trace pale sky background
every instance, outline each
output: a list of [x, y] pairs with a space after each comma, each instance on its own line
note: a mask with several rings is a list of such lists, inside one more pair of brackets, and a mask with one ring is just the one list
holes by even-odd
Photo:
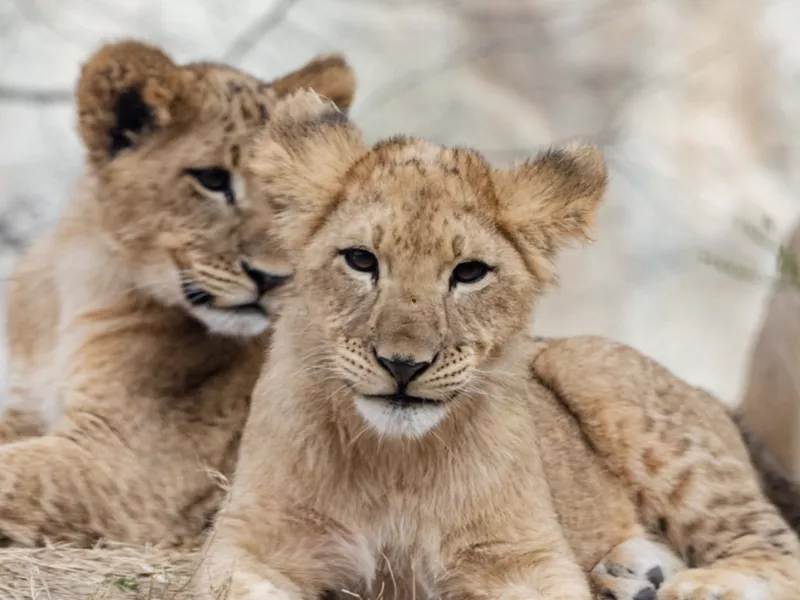
[[[80, 173], [82, 159], [70, 96], [81, 63], [104, 41], [134, 36], [161, 45], [178, 61], [206, 59], [227, 61], [267, 79], [292, 69], [318, 52], [343, 51], [356, 70], [360, 85], [352, 114], [373, 141], [396, 132], [423, 135], [444, 143], [476, 146], [499, 164], [530, 155], [546, 144], [579, 135], [604, 145], [613, 180], [594, 245], [565, 254], [560, 262], [563, 285], [540, 303], [534, 330], [547, 335], [598, 333], [631, 343], [694, 384], [706, 387], [727, 402], [736, 402], [774, 263], [774, 252], [751, 241], [740, 224], [773, 221], [772, 237], [780, 238], [798, 216], [800, 171], [800, 3], [787, 0], [427, 0], [0, 0], [0, 284], [15, 255], [54, 219]], [[763, 281], [743, 281], [702, 262], [703, 252], [728, 258], [761, 273]]]

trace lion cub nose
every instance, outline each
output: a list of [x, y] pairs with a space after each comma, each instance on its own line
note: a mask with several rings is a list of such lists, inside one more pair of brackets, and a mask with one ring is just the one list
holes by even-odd
[[285, 284], [290, 278], [290, 276], [277, 276], [252, 267], [245, 261], [241, 261], [242, 268], [247, 276], [252, 280], [256, 287], [259, 298], [263, 296], [267, 293]]
[[399, 385], [403, 388], [415, 378], [428, 369], [433, 362], [417, 362], [407, 358], [395, 356], [388, 358], [380, 356], [376, 354], [377, 359], [381, 366], [389, 372]]

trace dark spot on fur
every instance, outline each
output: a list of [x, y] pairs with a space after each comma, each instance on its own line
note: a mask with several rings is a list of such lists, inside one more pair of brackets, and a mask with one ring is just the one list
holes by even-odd
[[269, 114], [267, 107], [263, 104], [258, 104], [258, 109], [260, 122], [263, 124], [264, 123], [268, 120]]
[[693, 544], [689, 544], [685, 550], [685, 560], [687, 567], [692, 568], [696, 568], [697, 564], [697, 554], [696, 549]]
[[749, 494], [728, 493], [728, 494], [716, 496], [709, 501], [708, 508], [709, 512], [713, 512], [717, 509], [724, 507], [740, 507], [755, 501], [755, 498]]
[[664, 576], [663, 572], [661, 568], [657, 566], [651, 569], [647, 572], [646, 576], [648, 580], [654, 587], [657, 591], [660, 588], [664, 581]]
[[667, 519], [663, 516], [658, 518], [657, 525], [658, 530], [665, 538], [668, 534], [669, 529], [669, 525]]
[[657, 596], [655, 590], [651, 588], [645, 588], [636, 593], [633, 600], [656, 600]]
[[652, 448], [648, 448], [643, 452], [642, 460], [648, 475], [653, 476], [657, 474], [666, 464], [664, 459], [660, 456], [658, 452]]
[[728, 540], [728, 544], [731, 544], [736, 541], [741, 539], [752, 535], [756, 535], [755, 532], [751, 531], [741, 531]]
[[424, 174], [425, 170], [423, 165], [420, 159], [416, 158], [411, 158], [404, 163], [405, 165], [414, 166], [419, 173]]
[[241, 153], [239, 145], [236, 144], [231, 147], [231, 156], [232, 166], [235, 168], [239, 166], [240, 157]]
[[684, 504], [685, 497], [690, 490], [691, 490], [695, 472], [687, 468], [680, 472], [677, 477], [677, 480], [669, 494], [668, 501], [674, 506], [679, 506]]

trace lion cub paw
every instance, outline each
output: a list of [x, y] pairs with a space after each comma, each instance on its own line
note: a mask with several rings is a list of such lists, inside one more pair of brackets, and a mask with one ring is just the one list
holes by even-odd
[[658, 595], [658, 600], [773, 600], [766, 582], [748, 574], [730, 570], [718, 569], [705, 569], [699, 568], [686, 571], [677, 575], [666, 583]]
[[666, 547], [643, 537], [633, 537], [613, 548], [592, 570], [590, 576], [597, 598], [603, 600], [655, 600], [662, 597], [657, 595], [657, 591], [667, 579], [685, 568], [681, 560]]
[[[289, 593], [265, 579], [250, 573], [234, 573], [230, 581], [230, 586], [226, 593], [221, 596], [228, 600], [300, 600], [293, 594]], [[220, 597], [218, 594], [214, 597]]]

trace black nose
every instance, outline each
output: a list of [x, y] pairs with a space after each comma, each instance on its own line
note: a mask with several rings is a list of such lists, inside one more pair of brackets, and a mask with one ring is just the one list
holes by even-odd
[[290, 276], [278, 275], [274, 275], [261, 270], [250, 267], [248, 263], [242, 261], [241, 265], [246, 275], [253, 281], [256, 286], [259, 296], [262, 296], [270, 291], [275, 289], [286, 283], [290, 278]]
[[400, 357], [385, 358], [376, 354], [377, 359], [381, 366], [389, 372], [401, 387], [405, 386], [429, 367], [433, 363], [429, 362], [418, 362]]

